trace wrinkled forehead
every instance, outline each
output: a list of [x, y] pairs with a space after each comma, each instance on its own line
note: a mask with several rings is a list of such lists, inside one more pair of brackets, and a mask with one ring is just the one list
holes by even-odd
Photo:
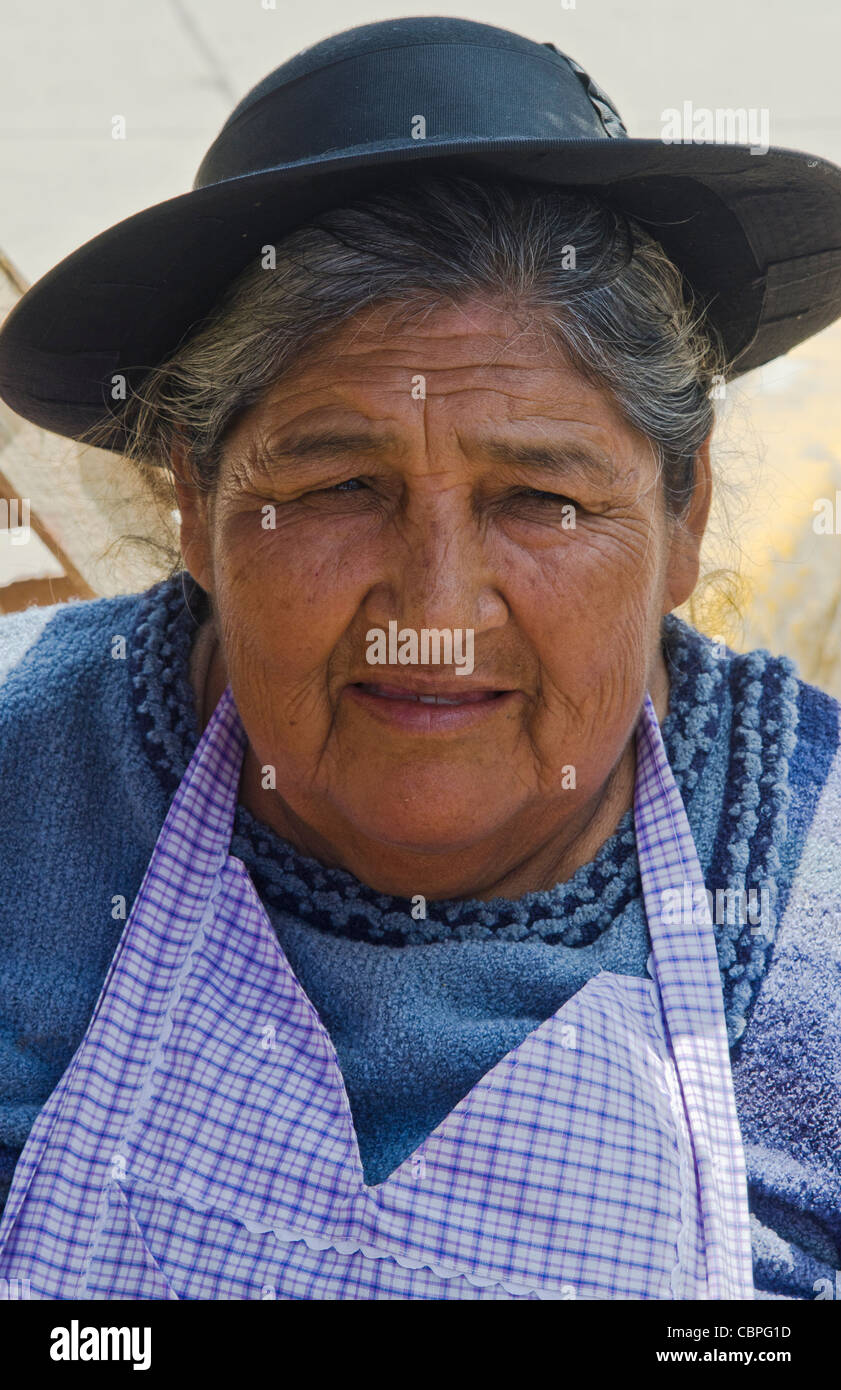
[[242, 423], [267, 440], [323, 436], [325, 445], [331, 432], [358, 436], [358, 448], [367, 442], [400, 453], [400, 438], [420, 431], [474, 436], [484, 421], [503, 427], [514, 445], [524, 429], [550, 443], [589, 435], [593, 451], [617, 460], [633, 454], [651, 455], [649, 443], [630, 425], [605, 386], [580, 370], [535, 311], [470, 299], [460, 304], [419, 308], [387, 304], [367, 308], [314, 344], [269, 387]]
[[549, 368], [561, 365], [571, 370], [575, 364], [558, 331], [553, 332], [548, 316], [527, 304], [507, 302], [487, 296], [466, 296], [461, 301], [441, 303], [424, 293], [399, 302], [380, 302], [364, 307], [314, 340], [298, 357], [288, 376], [303, 375], [312, 364], [322, 367], [348, 357], [365, 357], [368, 362], [398, 360], [409, 362], [425, 357], [433, 369], [495, 364]]

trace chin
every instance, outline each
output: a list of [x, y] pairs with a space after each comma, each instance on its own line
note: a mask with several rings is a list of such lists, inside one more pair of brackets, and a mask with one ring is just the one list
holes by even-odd
[[405, 807], [379, 807], [376, 817], [364, 814], [352, 817], [355, 828], [368, 839], [379, 843], [389, 850], [432, 855], [447, 855], [467, 850], [495, 830], [497, 823], [487, 824], [477, 821], [468, 808], [443, 817], [438, 811], [431, 815], [428, 805], [417, 815], [407, 814]]

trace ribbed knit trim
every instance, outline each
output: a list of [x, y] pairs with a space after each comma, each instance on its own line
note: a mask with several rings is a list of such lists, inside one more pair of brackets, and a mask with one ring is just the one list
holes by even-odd
[[[711, 641], [671, 614], [663, 622], [663, 644], [671, 681], [670, 707], [661, 729], [675, 780], [688, 807], [721, 726], [728, 685], [733, 711], [728, 777], [707, 886], [740, 890], [769, 888], [773, 907], [789, 802], [788, 763], [796, 742], [798, 687], [792, 662], [761, 651], [720, 656]], [[328, 868], [304, 856], [238, 804], [231, 851], [244, 860], [265, 903], [325, 932], [395, 946], [465, 940], [532, 940], [581, 948], [594, 942], [641, 892], [632, 814], [629, 810], [592, 860], [564, 883], [514, 899], [429, 901], [425, 920], [413, 920], [408, 899], [381, 894], [339, 868]], [[192, 641], [207, 612], [207, 597], [186, 572], [153, 586], [142, 597], [132, 644], [132, 673], [137, 714], [151, 762], [170, 800], [183, 776], [200, 736], [188, 668]], [[752, 934], [750, 925], [737, 922], [716, 929], [731, 1041], [740, 1035], [774, 938]]]

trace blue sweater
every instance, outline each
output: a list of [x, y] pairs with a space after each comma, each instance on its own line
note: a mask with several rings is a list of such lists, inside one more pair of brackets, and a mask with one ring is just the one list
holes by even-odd
[[[763, 652], [721, 656], [709, 642], [672, 615], [663, 625], [673, 693], [662, 735], [691, 823], [708, 889], [767, 892], [776, 927], [752, 932], [750, 922], [722, 921], [716, 931], [736, 1097], [748, 1164], [755, 1280], [760, 1296], [812, 1298], [829, 1288], [841, 1259], [841, 708], [829, 696], [797, 680], [791, 663]], [[4, 887], [0, 896], [0, 1155], [3, 1198], [30, 1127], [80, 1042], [170, 802], [200, 735], [187, 671], [191, 642], [206, 611], [205, 596], [184, 573], [136, 595], [55, 606], [0, 618], [0, 838]], [[408, 901], [380, 895], [348, 874], [305, 858], [238, 806], [231, 849], [248, 868], [292, 966], [337, 1046], [368, 1183], [386, 1178], [488, 1070], [602, 968], [642, 976], [649, 947], [630, 811], [592, 861], [554, 889], [513, 900], [429, 902], [425, 921], [413, 921]]]

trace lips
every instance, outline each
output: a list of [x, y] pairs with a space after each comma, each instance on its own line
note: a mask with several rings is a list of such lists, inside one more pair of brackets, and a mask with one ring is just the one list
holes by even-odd
[[413, 737], [457, 737], [509, 713], [520, 697], [519, 691], [509, 689], [465, 687], [458, 682], [419, 682], [412, 686], [374, 682], [357, 682], [345, 686], [344, 695], [356, 708], [375, 720], [382, 728]]
[[376, 683], [360, 683], [355, 687], [368, 695], [388, 700], [416, 702], [425, 705], [449, 706], [454, 707], [481, 703], [497, 699], [506, 691], [474, 689], [452, 691], [448, 690], [422, 691], [401, 687]]

